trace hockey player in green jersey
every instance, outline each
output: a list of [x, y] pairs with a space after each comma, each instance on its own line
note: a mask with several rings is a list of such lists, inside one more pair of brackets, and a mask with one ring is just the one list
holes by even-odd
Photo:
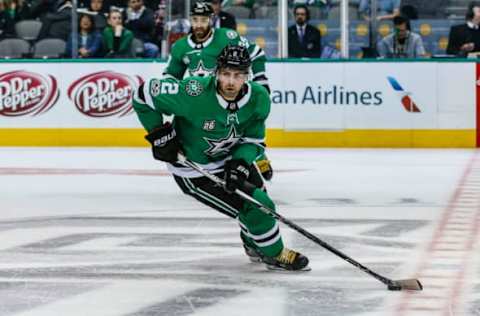
[[[262, 154], [265, 134], [265, 121], [270, 111], [270, 99], [266, 90], [257, 83], [246, 81], [251, 63], [247, 49], [242, 46], [227, 46], [218, 57], [216, 76], [193, 77], [179, 81], [171, 78], [163, 79], [151, 79], [140, 86], [134, 97], [134, 108], [142, 124], [148, 132], [146, 138], [151, 144], [154, 158], [166, 162], [176, 182], [185, 194], [191, 195], [199, 201], [239, 221], [240, 233], [246, 253], [252, 261], [263, 262], [271, 269], [292, 270], [308, 270], [308, 259], [300, 253], [284, 247], [277, 221], [272, 217], [264, 213], [252, 203], [246, 202], [233, 192], [239, 189], [251, 195], [260, 202], [273, 209], [274, 204], [262, 187], [263, 183], [259, 174], [253, 163], [258, 156]], [[208, 171], [225, 179], [226, 187], [221, 187], [195, 170], [178, 163], [177, 158], [179, 152]], [[175, 115], [172, 124], [164, 123], [163, 115]]]
[[[265, 66], [266, 60], [264, 51], [257, 45], [249, 42], [235, 31], [230, 29], [221, 28], [215, 29], [211, 27], [211, 18], [213, 13], [213, 9], [209, 3], [201, 2], [192, 3], [190, 22], [191, 20], [192, 28], [190, 34], [176, 41], [172, 48], [163, 77], [171, 76], [180, 80], [185, 77], [196, 76], [203, 76], [212, 75], [216, 65], [216, 60], [222, 49], [228, 45], [240, 45], [244, 46], [248, 49], [252, 62], [252, 81], [256, 82], [262, 85], [270, 92]], [[273, 175], [273, 170], [267, 157], [264, 154], [257, 159], [257, 165], [263, 176], [266, 180], [270, 180]]]

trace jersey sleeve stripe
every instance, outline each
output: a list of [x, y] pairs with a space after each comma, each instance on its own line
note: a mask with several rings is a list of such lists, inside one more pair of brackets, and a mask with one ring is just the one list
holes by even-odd
[[147, 80], [143, 86], [143, 92], [145, 97], [146, 103], [149, 106], [155, 110], [155, 109], [154, 103], [150, 92], [150, 86], [151, 80]]
[[265, 55], [264, 51], [260, 48], [259, 47], [259, 52], [256, 54], [252, 56], [251, 55], [251, 60], [253, 61], [259, 58], [260, 57], [265, 56]]
[[242, 137], [242, 142], [245, 143], [252, 143], [258, 145], [259, 145], [264, 148], [263, 143], [265, 143], [265, 138], [261, 139], [245, 137]]

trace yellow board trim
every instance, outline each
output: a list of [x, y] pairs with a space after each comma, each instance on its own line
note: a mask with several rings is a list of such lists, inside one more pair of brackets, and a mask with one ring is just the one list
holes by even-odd
[[[367, 147], [408, 148], [412, 147], [423, 148], [476, 148], [476, 129], [456, 130], [352, 130], [330, 131], [288, 131], [281, 129], [267, 129], [267, 146], [272, 147]], [[74, 129], [70, 128], [62, 129], [43, 128], [27, 129], [10, 128], [12, 129], [0, 129], [0, 146], [76, 146], [143, 147], [148, 145], [144, 139], [145, 131], [141, 129], [90, 129], [84, 128]]]

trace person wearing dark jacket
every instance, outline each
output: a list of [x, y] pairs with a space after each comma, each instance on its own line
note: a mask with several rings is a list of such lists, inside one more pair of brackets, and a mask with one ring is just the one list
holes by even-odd
[[[102, 37], [100, 33], [96, 30], [93, 16], [86, 14], [81, 14], [79, 21], [78, 46], [78, 58], [87, 58], [100, 57], [102, 46]], [[72, 57], [72, 35], [70, 35], [67, 42], [66, 49], [66, 57]]]
[[212, 24], [213, 28], [227, 28], [231, 29], [236, 30], [236, 21], [235, 17], [231, 14], [227, 12], [221, 10], [221, 1], [219, 0], [211, 0], [211, 3], [214, 13], [212, 17]]
[[56, 8], [55, 12], [44, 15], [42, 21], [42, 27], [39, 34], [39, 39], [48, 38], [58, 38], [67, 41], [68, 37], [71, 32], [72, 1], [60, 0], [56, 2]]
[[288, 51], [289, 57], [302, 58], [302, 57], [313, 58], [320, 58], [322, 49], [321, 48], [321, 35], [318, 29], [309, 24], [308, 25], [309, 15], [309, 11], [306, 5], [297, 5], [294, 9], [293, 13], [295, 18], [296, 24], [289, 27], [288, 32]]
[[466, 16], [466, 22], [459, 25], [452, 26], [450, 30], [448, 47], [446, 52], [450, 55], [455, 55], [459, 57], [465, 57], [471, 53], [480, 52], [480, 1], [474, 1], [469, 4]]
[[149, 8], [145, 7], [143, 0], [129, 0], [128, 4], [128, 8], [126, 12], [127, 19], [125, 24], [126, 28], [127, 28], [133, 32], [135, 38], [141, 39], [144, 44], [144, 57], [151, 58], [156, 58], [159, 53], [159, 49], [157, 45], [153, 43], [153, 37], [155, 25], [154, 12]]

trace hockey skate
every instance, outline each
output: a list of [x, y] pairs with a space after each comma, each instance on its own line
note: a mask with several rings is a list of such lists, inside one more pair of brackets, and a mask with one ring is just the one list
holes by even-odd
[[309, 271], [311, 270], [308, 265], [309, 261], [307, 257], [295, 251], [291, 250], [285, 247], [278, 256], [274, 257], [263, 257], [263, 262], [265, 262], [268, 269], [272, 270], [295, 271]]

